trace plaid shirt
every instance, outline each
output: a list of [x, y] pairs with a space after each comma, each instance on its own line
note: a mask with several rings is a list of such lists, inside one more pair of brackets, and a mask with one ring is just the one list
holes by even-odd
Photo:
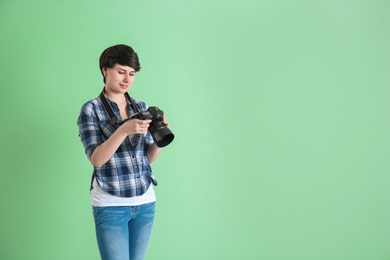
[[[145, 193], [148, 189], [154, 177], [147, 156], [147, 152], [149, 145], [153, 143], [152, 135], [148, 132], [145, 134], [129, 135], [122, 143], [110, 160], [100, 167], [94, 167], [93, 176], [96, 178], [97, 184], [110, 194], [121, 197], [130, 197], [139, 196]], [[82, 107], [77, 122], [79, 130], [79, 135], [87, 156], [90, 160], [92, 154], [96, 148], [104, 142], [116, 131], [119, 126], [110, 123], [110, 119], [98, 97], [85, 103]], [[116, 103], [108, 99], [116, 116], [121, 120], [120, 112]], [[143, 102], [135, 101], [141, 113], [147, 109], [147, 105]], [[129, 116], [135, 113], [131, 107], [128, 100]]]

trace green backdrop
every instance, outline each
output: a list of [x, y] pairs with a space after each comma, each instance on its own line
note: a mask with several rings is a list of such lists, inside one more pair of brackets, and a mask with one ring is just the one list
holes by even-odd
[[192, 260], [196, 259], [367, 260], [390, 259], [390, 90], [390, 1], [386, 0], [263, 0], [133, 1], [73, 0], [20, 1], [0, 0], [1, 57], [0, 62], [1, 85], [0, 106], [1, 125], [0, 260], [29, 259], [84, 260], [99, 259], [89, 198], [89, 187], [92, 168], [79, 141], [76, 122], [81, 105], [99, 94], [104, 84], [98, 68], [98, 58], [103, 49], [117, 43], [129, 44], [139, 53], [142, 68], [130, 92], [136, 98], [163, 109], [176, 137], [152, 166], [159, 181], [156, 224], [146, 259]]

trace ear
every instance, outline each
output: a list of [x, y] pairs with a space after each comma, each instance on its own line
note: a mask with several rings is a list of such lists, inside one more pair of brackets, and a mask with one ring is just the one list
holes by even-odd
[[103, 77], [107, 77], [107, 68], [105, 67], [102, 68], [102, 74], [105, 76]]

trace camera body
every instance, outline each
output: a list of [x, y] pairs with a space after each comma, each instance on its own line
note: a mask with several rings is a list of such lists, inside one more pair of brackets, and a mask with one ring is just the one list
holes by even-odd
[[129, 118], [130, 119], [124, 120], [127, 121], [132, 119], [147, 120], [153, 120], [153, 117], [149, 111], [143, 111], [145, 112], [141, 112], [134, 115]]
[[130, 117], [128, 120], [134, 119], [145, 120], [152, 120], [148, 129], [152, 136], [155, 142], [158, 147], [164, 147], [171, 143], [174, 139], [174, 135], [171, 131], [163, 122], [164, 112], [155, 106], [151, 106], [146, 111], [140, 112]]

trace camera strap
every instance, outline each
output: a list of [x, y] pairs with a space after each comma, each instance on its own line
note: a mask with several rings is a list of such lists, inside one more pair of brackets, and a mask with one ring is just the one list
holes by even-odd
[[[121, 123], [118, 123], [118, 119], [114, 112], [112, 107], [104, 94], [104, 89], [103, 89], [99, 97], [100, 100], [107, 114], [110, 119], [111, 124], [119, 124]], [[125, 94], [124, 94], [126, 98], [130, 103], [131, 108], [132, 108], [135, 113], [139, 113], [140, 112], [138, 107], [136, 104], [134, 99], [130, 97], [130, 96], [127, 91]]]

